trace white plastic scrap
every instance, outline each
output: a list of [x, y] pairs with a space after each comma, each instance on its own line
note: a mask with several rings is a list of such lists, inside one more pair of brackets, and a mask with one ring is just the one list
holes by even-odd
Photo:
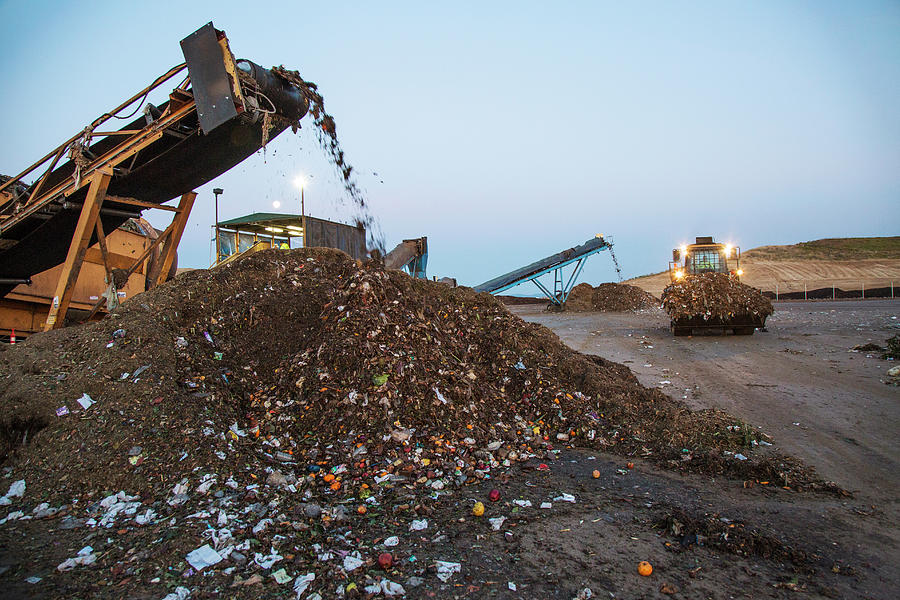
[[10, 521], [21, 519], [24, 515], [24, 511], [14, 511], [9, 513], [6, 517], [0, 520], [0, 525]]
[[441, 581], [446, 583], [452, 576], [453, 574], [461, 572], [461, 564], [452, 562], [442, 561], [436, 561], [437, 576]]
[[199, 494], [206, 494], [213, 485], [215, 485], [217, 479], [217, 475], [213, 474], [205, 474], [201, 479], [200, 483], [195, 491]]
[[78, 552], [76, 557], [67, 559], [62, 563], [57, 566], [57, 570], [62, 571], [67, 571], [72, 569], [76, 566], [80, 565], [84, 566], [92, 564], [96, 561], [97, 555], [93, 552], [93, 548], [90, 546], [86, 546]]
[[424, 530], [428, 528], [428, 523], [427, 519], [423, 519], [419, 520], [413, 520], [410, 525], [410, 531], [419, 531]]
[[7, 505], [11, 504], [13, 498], [18, 497], [22, 497], [25, 491], [26, 485], [24, 480], [18, 480], [10, 485], [8, 492], [4, 496], [0, 497], [0, 505]]
[[738, 453], [734, 455], [734, 458], [739, 460], [741, 461], [745, 461], [749, 459], [744, 455], [740, 453]]
[[284, 568], [280, 568], [280, 569], [272, 573], [272, 576], [278, 584], [284, 584], [290, 581], [291, 577], [289, 576]]
[[504, 516], [494, 518], [490, 518], [489, 521], [494, 531], [499, 531], [503, 525], [506, 519], [507, 518]]
[[187, 587], [180, 586], [175, 589], [175, 591], [165, 596], [162, 600], [186, 600], [191, 596], [191, 592]]
[[85, 392], [81, 397], [76, 400], [82, 407], [82, 408], [86, 410], [96, 402]]
[[566, 502], [575, 503], [576, 501], [574, 496], [567, 493], [563, 493], [559, 496], [552, 499], [555, 501], [562, 501]]
[[202, 546], [187, 554], [186, 559], [191, 566], [198, 571], [210, 566], [214, 565], [220, 562], [223, 558], [214, 549], [207, 544]]
[[344, 557], [343, 563], [343, 567], [345, 571], [350, 572], [362, 566], [364, 562], [361, 558], [359, 552], [354, 552]]
[[172, 491], [173, 497], [168, 499], [167, 503], [172, 506], [179, 505], [187, 501], [186, 494], [190, 487], [187, 478], [183, 478], [180, 482], [173, 487]]
[[509, 590], [514, 592], [517, 591], [517, 587], [515, 583], [511, 581], [509, 581], [508, 584], [508, 588]]
[[517, 499], [513, 501], [514, 504], [520, 507], [526, 508], [530, 508], [532, 505], [531, 501], [527, 500], [526, 500]]
[[255, 535], [265, 530], [268, 525], [273, 523], [273, 520], [270, 518], [264, 518], [257, 523], [252, 529], [253, 534]]
[[548, 509], [552, 508], [552, 503], [548, 502], [542, 502], [540, 506], [541, 509]]
[[299, 599], [306, 590], [310, 584], [315, 578], [315, 573], [310, 572], [305, 575], [299, 576], [294, 580], [293, 588], [296, 594], [296, 597]]
[[399, 538], [396, 536], [391, 536], [387, 538], [386, 538], [383, 543], [385, 547], [393, 547], [398, 545], [399, 543]]
[[135, 522], [139, 525], [145, 525], [152, 522], [156, 517], [156, 512], [152, 509], [148, 508], [145, 513], [139, 514], [135, 517]]
[[255, 553], [253, 561], [263, 569], [269, 569], [277, 562], [284, 558], [276, 552], [272, 547], [270, 555], [263, 555], [260, 553]]
[[443, 404], [447, 404], [447, 400], [446, 399], [443, 395], [438, 389], [439, 388], [435, 387], [433, 389], [439, 401]]
[[386, 596], [392, 596], [405, 595], [406, 592], [402, 585], [385, 579], [381, 581], [380, 585], [380, 589], [382, 593]]
[[123, 490], [106, 497], [100, 502], [100, 506], [106, 510], [106, 512], [97, 525], [108, 528], [113, 526], [114, 522], [121, 513], [127, 516], [134, 515], [143, 504], [138, 500], [139, 496], [128, 496]]

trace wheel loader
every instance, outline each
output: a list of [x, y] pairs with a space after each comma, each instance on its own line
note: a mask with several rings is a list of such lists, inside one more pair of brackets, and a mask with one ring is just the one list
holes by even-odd
[[[706, 273], [718, 273], [725, 274], [740, 281], [743, 271], [740, 265], [740, 248], [731, 244], [715, 242], [712, 236], [697, 237], [694, 244], [683, 245], [673, 250], [672, 259], [669, 263], [670, 281], [674, 283]], [[757, 328], [764, 328], [766, 315], [742, 314], [738, 313], [726, 318], [697, 315], [673, 318], [670, 325], [674, 335], [681, 336], [703, 333], [732, 333], [736, 335], [752, 335]]]

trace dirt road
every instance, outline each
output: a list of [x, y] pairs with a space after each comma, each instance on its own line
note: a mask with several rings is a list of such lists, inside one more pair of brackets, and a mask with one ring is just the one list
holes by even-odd
[[[900, 425], [900, 388], [885, 383], [887, 369], [895, 364], [880, 359], [878, 353], [852, 352], [852, 347], [870, 342], [882, 345], [887, 338], [900, 332], [900, 302], [887, 300], [825, 302], [777, 302], [775, 315], [768, 320], [768, 331], [749, 336], [675, 338], [669, 333], [666, 313], [656, 309], [635, 313], [546, 313], [538, 305], [514, 306], [509, 309], [527, 320], [547, 326], [572, 348], [628, 365], [644, 385], [656, 387], [697, 409], [720, 408], [770, 434], [777, 449], [802, 459], [826, 478], [855, 493], [852, 510], [826, 509], [811, 498], [794, 499], [794, 512], [806, 512], [802, 526], [836, 540], [859, 561], [870, 564], [880, 556], [897, 556], [900, 534], [896, 525], [900, 512], [900, 444], [896, 443]], [[874, 572], [866, 591], [854, 586], [860, 597], [878, 596], [897, 583], [897, 569], [887, 564], [891, 576]], [[787, 533], [797, 524], [797, 517], [772, 505], [769, 526]], [[759, 501], [757, 517], [769, 512]], [[734, 500], [718, 498], [727, 505]]]
[[892, 502], [900, 495], [900, 447], [897, 443], [897, 432], [900, 428], [900, 389], [883, 383], [889, 363], [877, 357], [877, 353], [851, 352], [852, 347], [871, 342], [883, 345], [886, 338], [900, 333], [900, 301], [859, 301], [778, 303], [766, 331], [747, 336], [675, 338], [669, 333], [667, 316], [660, 310], [626, 313], [552, 314], [532, 305], [510, 308], [524, 318], [547, 326], [572, 348], [628, 365], [644, 385], [658, 387], [675, 398], [682, 398], [693, 408], [719, 408], [762, 428], [784, 452], [803, 458], [825, 478], [833, 480], [846, 489], [865, 492]]

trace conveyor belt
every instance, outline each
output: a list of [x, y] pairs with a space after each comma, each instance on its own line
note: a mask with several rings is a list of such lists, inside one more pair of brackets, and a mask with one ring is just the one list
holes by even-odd
[[[0, 196], [0, 299], [15, 287], [2, 281], [22, 281], [65, 260], [87, 192], [90, 175], [104, 168], [112, 171], [100, 217], [104, 231], [110, 231], [146, 208], [161, 204], [187, 193], [234, 167], [307, 113], [309, 103], [295, 86], [247, 60], [234, 63], [224, 33], [215, 30], [210, 22], [185, 40], [194, 40], [205, 35], [205, 46], [194, 44], [193, 54], [185, 51], [191, 87], [181, 84], [170, 95], [170, 100], [157, 107], [146, 104], [144, 113], [117, 132], [100, 132], [101, 124], [112, 124], [112, 116], [144, 100], [149, 92], [185, 70], [185, 64], [174, 68], [119, 107], [101, 116], [80, 134], [76, 134], [10, 183], [0, 183], [11, 192]], [[211, 122], [206, 105], [226, 102], [232, 114]], [[237, 70], [242, 71], [243, 105], [231, 98]], [[220, 70], [221, 82], [212, 81], [207, 73], [204, 87], [200, 84], [202, 69], [211, 65]], [[26, 176], [38, 177], [24, 192], [21, 184]], [[256, 105], [276, 112], [266, 119]], [[223, 57], [234, 73], [226, 75]], [[65, 160], [66, 154], [75, 155], [78, 160]], [[263, 124], [271, 126], [266, 136], [263, 132]]]
[[[584, 264], [584, 260], [591, 255], [606, 249], [612, 249], [612, 244], [599, 235], [582, 244], [555, 254], [473, 287], [476, 291], [497, 294], [522, 283], [532, 280], [552, 302], [563, 305]], [[552, 293], [537, 279], [541, 276], [555, 271], [557, 285]], [[561, 269], [573, 263], [577, 263], [575, 269], [564, 286], [562, 284]]]
[[404, 240], [385, 256], [385, 267], [389, 269], [400, 270], [406, 268], [413, 277], [418, 278], [426, 278], [427, 252], [427, 237]]

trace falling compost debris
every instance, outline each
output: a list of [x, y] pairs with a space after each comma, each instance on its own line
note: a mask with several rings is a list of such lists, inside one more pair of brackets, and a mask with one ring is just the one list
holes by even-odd
[[354, 169], [347, 160], [338, 139], [335, 119], [326, 111], [324, 98], [315, 83], [303, 79], [297, 71], [290, 71], [282, 65], [271, 69], [274, 74], [297, 86], [309, 104], [309, 112], [313, 120], [317, 141], [341, 178], [343, 188], [357, 210], [356, 223], [365, 228], [369, 237], [368, 244], [370, 249], [377, 249], [382, 256], [385, 254], [385, 241], [379, 225], [369, 209], [368, 204], [354, 176]]

